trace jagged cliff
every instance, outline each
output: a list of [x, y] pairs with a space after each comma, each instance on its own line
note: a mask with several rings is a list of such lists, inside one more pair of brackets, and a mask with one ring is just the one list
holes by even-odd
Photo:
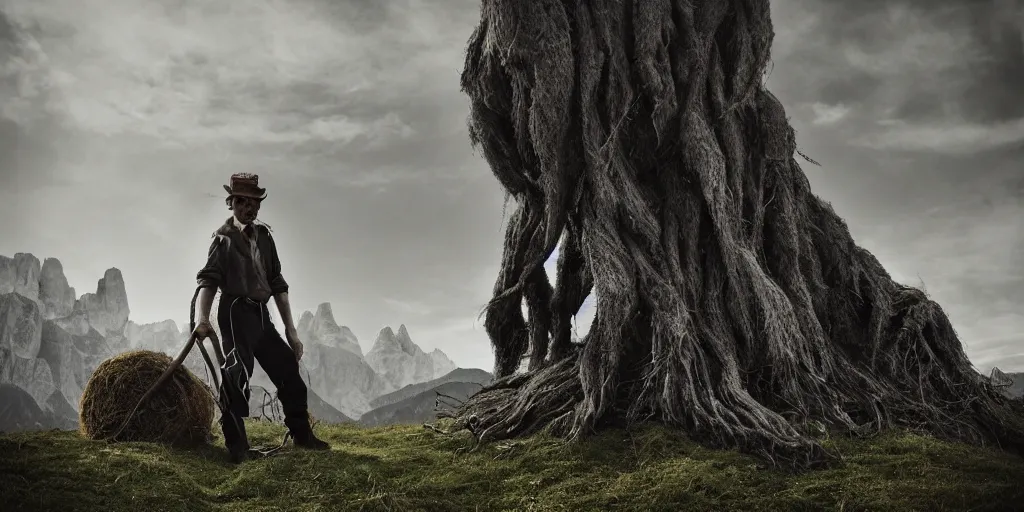
[[12, 258], [0, 255], [0, 383], [19, 387], [32, 398], [43, 413], [57, 415], [63, 419], [72, 413], [66, 406], [76, 407], [84, 386], [95, 367], [103, 360], [129, 348], [124, 332], [130, 312], [122, 276], [119, 270], [111, 267], [98, 282], [96, 291], [75, 299], [75, 291], [68, 284], [59, 261], [49, 257], [41, 264], [33, 254], [19, 253]]
[[[9, 426], [0, 417], [0, 430], [41, 422], [50, 426], [65, 426], [74, 421], [82, 390], [99, 362], [131, 348], [155, 350], [176, 355], [188, 337], [187, 326], [180, 326], [172, 320], [143, 324], [129, 320], [130, 309], [123, 276], [117, 268], [108, 269], [97, 283], [96, 291], [78, 296], [67, 280], [60, 261], [52, 257], [40, 262], [33, 254], [19, 253], [12, 258], [0, 255], [0, 383], [19, 404], [27, 401], [15, 388], [31, 398], [39, 410], [28, 408], [25, 417], [14, 415]], [[424, 383], [443, 376], [455, 369], [455, 364], [439, 349], [428, 353], [413, 342], [404, 324], [395, 335], [389, 326], [382, 329], [369, 353], [364, 355], [358, 339], [349, 328], [338, 324], [329, 303], [322, 303], [314, 311], [301, 313], [297, 328], [306, 348], [300, 367], [318, 407], [314, 415], [324, 418], [358, 418], [372, 409], [372, 400], [412, 384]], [[209, 373], [198, 350], [194, 350], [184, 364], [199, 377], [209, 382]], [[252, 380], [252, 385], [271, 390], [275, 389], [269, 378], [257, 364]], [[25, 420], [42, 415], [43, 420]]]

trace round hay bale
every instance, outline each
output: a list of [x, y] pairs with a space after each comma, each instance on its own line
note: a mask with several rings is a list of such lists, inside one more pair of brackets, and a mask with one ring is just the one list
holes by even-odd
[[215, 404], [210, 388], [184, 366], [177, 368], [170, 378], [142, 404], [122, 432], [115, 437], [111, 437], [122, 425], [141, 398], [173, 361], [167, 354], [145, 350], [124, 352], [102, 362], [93, 373], [83, 392], [80, 403], [80, 433], [91, 439], [109, 439], [116, 441], [132, 441], [155, 442], [174, 445], [207, 443], [211, 441]]

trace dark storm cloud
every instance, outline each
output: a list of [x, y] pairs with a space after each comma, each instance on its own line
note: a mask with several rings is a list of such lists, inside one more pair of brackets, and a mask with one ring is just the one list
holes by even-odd
[[35, 41], [29, 33], [9, 19], [5, 12], [0, 8], [0, 188], [9, 188], [33, 186], [46, 180], [52, 170], [56, 146], [63, 134], [58, 123], [49, 113], [49, 103], [55, 100], [51, 95], [46, 67]]
[[871, 134], [850, 134], [862, 147], [968, 153], [1020, 144], [1024, 139], [1024, 59], [1024, 10], [1019, 0], [966, 1], [944, 0], [933, 1], [919, 0], [843, 2], [812, 0], [792, 0], [773, 3], [774, 20], [782, 45], [776, 44], [776, 60], [789, 61], [785, 75], [772, 74], [784, 102], [805, 110], [821, 125], [832, 124], [841, 118], [856, 131], [871, 130]]
[[[869, 69], [874, 67], [890, 75], [918, 72], [912, 92], [900, 98], [894, 106], [892, 118], [910, 121], [931, 121], [942, 117], [950, 104], [964, 120], [988, 124], [1017, 119], [1024, 116], [1024, 95], [1019, 93], [1024, 84], [1024, 42], [1018, 1], [938, 1], [922, 0], [887, 2], [877, 1], [835, 2], [828, 6], [825, 16], [841, 23], [830, 23], [828, 30], [822, 30], [823, 43], [829, 47], [851, 52], [853, 65]], [[878, 82], [864, 89], [866, 96], [851, 90], [850, 100], [870, 98], [883, 83]], [[886, 65], [890, 59], [900, 63], [900, 67]]]

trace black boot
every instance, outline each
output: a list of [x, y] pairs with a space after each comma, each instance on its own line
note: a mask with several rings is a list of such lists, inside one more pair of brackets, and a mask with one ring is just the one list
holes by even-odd
[[239, 464], [248, 460], [249, 458], [249, 453], [250, 449], [244, 444], [236, 444], [228, 447], [229, 457], [230, 462], [234, 464]]
[[296, 446], [301, 448], [313, 450], [330, 450], [330, 444], [316, 437], [312, 429], [307, 414], [304, 418], [286, 419], [285, 422], [289, 429], [293, 437]]
[[308, 432], [300, 436], [293, 433], [295, 437], [295, 445], [301, 448], [313, 450], [330, 450], [331, 446], [326, 442], [316, 437], [311, 428]]
[[225, 445], [229, 454], [229, 460], [233, 463], [238, 464], [249, 459], [249, 453], [251, 448], [248, 441], [243, 419], [229, 413], [221, 417], [221, 424], [224, 435]]

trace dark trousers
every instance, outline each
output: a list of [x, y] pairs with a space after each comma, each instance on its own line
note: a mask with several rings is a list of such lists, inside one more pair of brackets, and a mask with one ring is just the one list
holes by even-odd
[[250, 387], [248, 383], [257, 360], [277, 389], [283, 412], [285, 424], [297, 440], [301, 439], [311, 432], [307, 410], [307, 388], [301, 377], [297, 360], [294, 353], [281, 336], [271, 321], [267, 304], [253, 301], [243, 297], [222, 296], [218, 311], [218, 318], [226, 364], [221, 370], [222, 382], [219, 392], [221, 404], [224, 411], [221, 418], [221, 425], [227, 448], [249, 447], [243, 419], [249, 416]]

